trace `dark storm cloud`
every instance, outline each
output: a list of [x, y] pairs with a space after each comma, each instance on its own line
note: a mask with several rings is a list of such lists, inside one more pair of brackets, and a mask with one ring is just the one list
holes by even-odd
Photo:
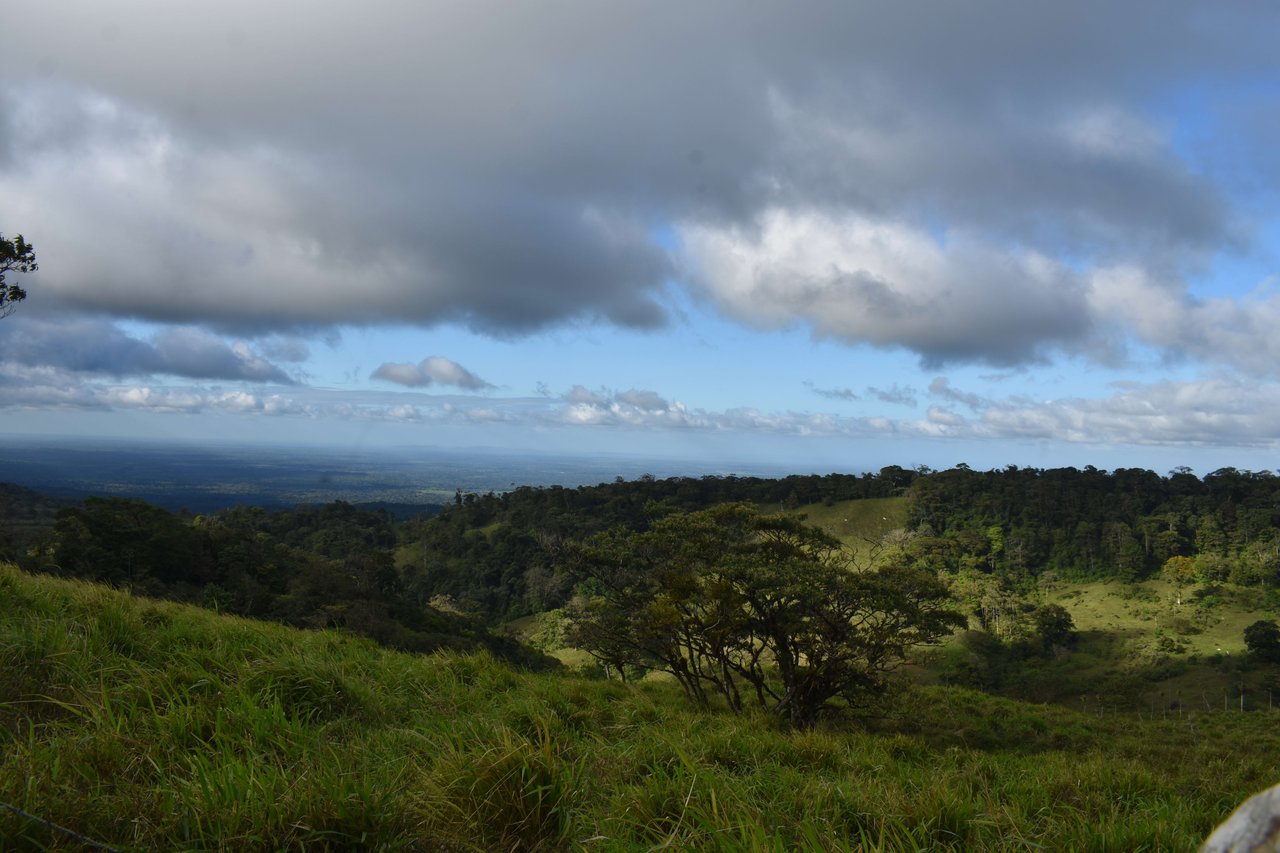
[[[1137, 262], [1182, 288], [1174, 271], [1243, 239], [1242, 223], [1211, 175], [1175, 146], [1157, 107], [1183, 84], [1274, 76], [1277, 10], [1243, 2], [1179, 8], [1149, 0], [1128, 3], [828, 4], [532, 4], [385, 2], [371, 5], [229, 2], [216, 4], [40, 3], [12, 19], [0, 73], [10, 85], [0, 117], [0, 149], [25, 155], [0, 159], [0, 189], [10, 214], [44, 251], [40, 287], [75, 308], [251, 332], [351, 324], [455, 321], [496, 336], [523, 334], [575, 319], [651, 329], [666, 321], [660, 288], [675, 273], [744, 323], [771, 326], [800, 321], [837, 340], [911, 349], [930, 365], [962, 360], [1015, 365], [1085, 346], [1097, 323], [1087, 298], [1093, 265]], [[884, 227], [936, 245], [941, 272], [922, 290], [898, 263], [864, 264], [873, 242], [847, 244], [818, 274], [765, 252], [751, 274], [731, 275], [717, 251], [758, 250], [778, 220], [819, 230]]]
[[96, 319], [49, 321], [24, 316], [11, 318], [0, 326], [0, 360], [32, 367], [47, 367], [79, 374], [94, 374], [120, 377], [159, 374], [201, 379], [219, 379], [292, 384], [292, 380], [279, 368], [259, 355], [243, 342], [228, 344], [216, 336], [199, 329], [184, 327], [161, 329], [149, 342], [131, 336], [112, 323]]

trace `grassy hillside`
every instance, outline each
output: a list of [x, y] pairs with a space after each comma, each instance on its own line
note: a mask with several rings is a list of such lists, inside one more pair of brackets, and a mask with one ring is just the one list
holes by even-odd
[[1132, 637], [1164, 635], [1176, 637], [1182, 653], [1206, 657], [1220, 654], [1244, 654], [1243, 629], [1259, 618], [1275, 618], [1276, 614], [1259, 591], [1224, 584], [1211, 589], [1184, 588], [1179, 605], [1173, 583], [1158, 578], [1139, 584], [1127, 584], [1114, 581], [1058, 585], [1046, 596], [1046, 600], [1061, 604], [1071, 612], [1077, 628], [1086, 631], [1109, 631]]
[[1243, 640], [1244, 627], [1260, 619], [1276, 619], [1278, 614], [1259, 591], [1224, 584], [1210, 589], [1184, 589], [1180, 605], [1173, 584], [1158, 579], [1139, 584], [1108, 582], [1057, 585], [1044, 599], [1064, 606], [1071, 613], [1080, 636], [1076, 651], [1058, 662], [1045, 674], [1057, 687], [1056, 695], [1044, 697], [1075, 702], [1084, 694], [1104, 695], [1135, 708], [1157, 709], [1181, 706], [1203, 710], [1239, 707], [1242, 687], [1246, 708], [1280, 707], [1280, 671], [1249, 658]]
[[[516, 672], [482, 654], [417, 656], [381, 650], [369, 642], [329, 632], [305, 632], [142, 599], [88, 584], [30, 576], [0, 565], [0, 801], [120, 849], [367, 849], [440, 850], [819, 849], [1190, 850], [1241, 798], [1272, 782], [1280, 751], [1274, 715], [1210, 713], [1156, 720], [1028, 705], [957, 689], [909, 688], [888, 699], [879, 717], [798, 734], [781, 731], [771, 720], [691, 712], [667, 684], [622, 685]], [[0, 809], [0, 849], [77, 846], [40, 822]]]
[[889, 532], [905, 527], [907, 520], [907, 500], [903, 498], [871, 498], [836, 502], [830, 505], [809, 504], [792, 512], [804, 516], [809, 523], [820, 527], [850, 545], [872, 540], [877, 540]]
[[[904, 528], [907, 522], [907, 498], [870, 498], [835, 502], [832, 506], [819, 503], [807, 505], [789, 512], [805, 519], [808, 523], [821, 528], [848, 546], [858, 558], [867, 557], [873, 545], [894, 531]], [[776, 505], [764, 508], [770, 510], [777, 509]]]

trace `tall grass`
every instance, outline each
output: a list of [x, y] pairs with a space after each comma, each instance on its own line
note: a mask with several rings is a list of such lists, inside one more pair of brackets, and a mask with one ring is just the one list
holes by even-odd
[[[1273, 780], [1280, 748], [1273, 717], [1264, 713], [1200, 715], [1193, 736], [1186, 721], [1093, 716], [940, 688], [907, 688], [889, 699], [880, 717], [796, 734], [782, 730], [773, 719], [691, 712], [668, 684], [630, 686], [514, 671], [484, 655], [390, 653], [360, 639], [328, 632], [303, 632], [143, 599], [82, 583], [32, 577], [0, 566], [0, 800], [120, 850], [594, 850], [709, 849], [736, 850], [1191, 850], [1238, 801]], [[0, 849], [75, 849], [79, 843], [42, 823], [4, 810], [0, 815]]]

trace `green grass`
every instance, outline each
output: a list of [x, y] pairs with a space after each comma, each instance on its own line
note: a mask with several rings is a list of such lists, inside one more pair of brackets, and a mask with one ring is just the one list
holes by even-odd
[[1063, 701], [1079, 701], [1079, 693], [1102, 694], [1134, 708], [1158, 709], [1178, 705], [1203, 710], [1221, 708], [1225, 699], [1230, 707], [1238, 708], [1240, 686], [1244, 684], [1247, 708], [1267, 707], [1269, 690], [1280, 699], [1280, 683], [1275, 669], [1249, 660], [1243, 640], [1243, 628], [1259, 619], [1275, 617], [1258, 590], [1224, 585], [1217, 589], [1212, 607], [1201, 606], [1190, 588], [1184, 589], [1180, 605], [1173, 585], [1159, 578], [1139, 584], [1126, 584], [1115, 581], [1057, 585], [1044, 599], [1067, 607], [1081, 636], [1076, 651], [1048, 667], [1045, 680], [1058, 686], [1059, 694], [1043, 697]]
[[[906, 498], [876, 498], [836, 502], [829, 506], [818, 503], [806, 505], [790, 512], [795, 515], [804, 517], [808, 523], [821, 528], [851, 548], [857, 557], [866, 557], [874, 545], [889, 533], [906, 527], [908, 507]], [[778, 509], [775, 505], [763, 509], [770, 510]]]
[[[1182, 604], [1177, 604], [1174, 586], [1167, 581], [1155, 579], [1139, 584], [1126, 584], [1116, 581], [1102, 581], [1080, 584], [1060, 584], [1045, 600], [1061, 604], [1071, 612], [1078, 629], [1088, 631], [1111, 631], [1136, 636], [1154, 636], [1157, 630], [1181, 637], [1187, 647], [1187, 654], [1211, 655], [1218, 653], [1244, 654], [1243, 629], [1257, 619], [1275, 617], [1263, 607], [1258, 591], [1224, 585], [1216, 596], [1218, 604], [1208, 608], [1199, 607], [1194, 595], [1195, 588], [1183, 589]], [[1183, 619], [1190, 632], [1180, 633], [1175, 626], [1175, 620]]]
[[[960, 689], [902, 688], [869, 720], [829, 723], [807, 734], [786, 732], [771, 719], [691, 711], [672, 685], [648, 682], [632, 687], [562, 676], [521, 674], [482, 654], [416, 656], [385, 651], [366, 641], [330, 632], [304, 632], [145, 599], [82, 583], [30, 576], [0, 565], [0, 800], [120, 849], [241, 850], [322, 849], [451, 850], [1059, 850], [1191, 850], [1243, 797], [1272, 782], [1280, 751], [1276, 717], [1265, 713], [1199, 714], [1192, 719], [1083, 714], [1065, 707], [1029, 705]], [[2, 811], [0, 849], [74, 849], [75, 844], [42, 824]]]

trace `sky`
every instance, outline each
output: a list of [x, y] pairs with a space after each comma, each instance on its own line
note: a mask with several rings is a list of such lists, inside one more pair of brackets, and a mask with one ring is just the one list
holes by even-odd
[[0, 323], [0, 441], [29, 435], [362, 446], [481, 447], [796, 465], [797, 470], [874, 470], [884, 465], [1061, 466], [1276, 469], [1280, 434], [1280, 6], [1255, 0], [1093, 2], [696, 2], [325, 0], [9, 0], [0, 70], [0, 233], [32, 242], [40, 270], [10, 277], [29, 298]]

